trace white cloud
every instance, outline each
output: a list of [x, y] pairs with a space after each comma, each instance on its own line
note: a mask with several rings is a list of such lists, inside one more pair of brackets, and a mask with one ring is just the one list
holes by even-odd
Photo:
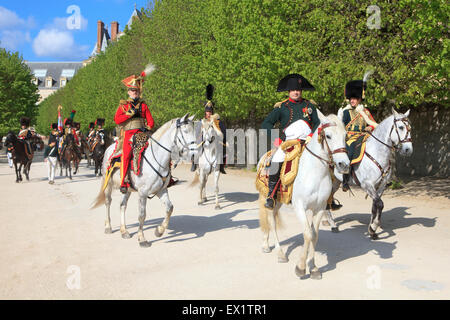
[[76, 45], [74, 38], [71, 32], [54, 28], [50, 29], [42, 29], [34, 40], [33, 43], [33, 50], [37, 56], [44, 57], [49, 57], [61, 59], [81, 60], [87, 58], [89, 54], [89, 50], [88, 46], [82, 46]]
[[33, 17], [29, 17], [25, 20], [26, 19], [21, 18], [14, 12], [4, 7], [0, 6], [0, 29], [3, 30], [9, 30], [17, 28], [23, 28], [30, 29], [35, 27], [36, 25], [35, 19]]
[[30, 42], [31, 42], [31, 37], [29, 32], [26, 32], [18, 30], [5, 30], [1, 32], [0, 37], [0, 46], [8, 50], [12, 51], [16, 51], [19, 46], [25, 43]]

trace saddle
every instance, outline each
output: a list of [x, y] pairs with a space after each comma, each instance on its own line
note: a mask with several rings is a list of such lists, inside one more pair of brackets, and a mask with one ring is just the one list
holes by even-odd
[[30, 160], [32, 159], [34, 154], [32, 148], [32, 147], [29, 141], [25, 140], [18, 139], [20, 140], [24, 145], [25, 154], [28, 160]]
[[[277, 198], [281, 203], [288, 204], [290, 203], [292, 198], [293, 184], [298, 172], [299, 161], [305, 146], [300, 140], [290, 140], [282, 143], [280, 147], [286, 154], [283, 164], [280, 171], [280, 179], [276, 188]], [[257, 190], [261, 193], [267, 194], [269, 190], [268, 185], [268, 180], [269, 172], [268, 167], [270, 167], [272, 157], [277, 149], [272, 149], [265, 154], [262, 159], [261, 165], [257, 172], [256, 185]]]

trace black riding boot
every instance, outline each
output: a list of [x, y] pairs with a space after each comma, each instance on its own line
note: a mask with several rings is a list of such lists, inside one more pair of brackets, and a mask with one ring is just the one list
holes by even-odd
[[222, 174], [226, 174], [226, 173], [224, 169], [225, 164], [220, 164], [220, 171]]
[[350, 174], [343, 174], [343, 177], [342, 190], [345, 192], [349, 190], [349, 184]]
[[195, 156], [193, 155], [191, 159], [192, 165], [190, 170], [192, 171], [190, 172], [194, 172], [197, 168], [197, 164], [195, 162]]
[[[275, 174], [271, 175], [269, 175], [268, 180], [268, 187], [269, 189], [265, 205], [265, 207], [269, 209], [273, 209], [277, 195], [277, 192], [274, 192], [274, 191], [279, 180], [280, 175], [280, 171], [279, 164], [277, 163], [272, 163], [272, 165], [274, 164], [278, 165], [278, 167]], [[271, 197], [271, 196], [273, 192], [273, 197]]]

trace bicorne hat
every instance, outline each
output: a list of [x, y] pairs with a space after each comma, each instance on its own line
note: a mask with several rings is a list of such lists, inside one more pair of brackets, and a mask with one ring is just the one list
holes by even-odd
[[22, 126], [24, 126], [29, 127], [30, 125], [30, 118], [28, 117], [22, 117], [20, 120], [21, 127]]
[[314, 91], [315, 89], [308, 80], [299, 74], [290, 74], [285, 77], [279, 81], [277, 89], [277, 92], [296, 90], [309, 91]]

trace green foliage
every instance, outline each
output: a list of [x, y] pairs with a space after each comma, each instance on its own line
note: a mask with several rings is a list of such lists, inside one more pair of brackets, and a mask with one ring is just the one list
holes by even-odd
[[36, 85], [32, 83], [32, 76], [28, 67], [23, 61], [22, 57], [17, 53], [12, 53], [3, 48], [0, 48], [0, 136], [5, 135], [9, 130], [18, 131], [20, 128], [20, 118], [24, 116], [30, 117], [33, 125], [38, 111], [36, 104], [39, 98]]
[[390, 185], [389, 188], [393, 190], [401, 189], [404, 188], [403, 183], [401, 180], [392, 180]]
[[369, 29], [367, 23], [372, 14], [366, 12], [369, 4], [354, 0], [345, 1], [317, 0], [308, 1], [290, 0], [156, 0], [142, 21], [136, 21], [123, 37], [87, 66], [79, 71], [72, 81], [41, 104], [38, 122], [43, 129], [56, 119], [57, 104], [63, 105], [66, 117], [72, 108], [78, 110], [74, 121], [81, 121], [84, 128], [97, 117], [106, 117], [106, 127], [110, 129], [114, 126], [113, 119], [119, 100], [126, 98], [126, 91], [120, 81], [127, 76], [140, 73], [149, 61], [158, 67], [144, 82], [144, 98], [148, 103], [157, 125], [188, 112], [202, 116], [206, 85], [211, 82], [216, 88], [214, 99], [216, 110], [229, 125], [244, 125], [259, 127], [261, 120], [270, 112], [274, 103], [286, 97], [286, 93], [276, 93], [276, 86], [279, 80], [288, 73], [301, 73], [317, 88], [315, 92], [304, 92], [304, 97], [316, 101], [324, 112], [336, 112], [344, 101], [344, 86], [347, 81], [361, 78], [366, 70], [375, 70], [368, 84], [365, 101], [374, 109], [406, 106], [411, 107], [433, 104], [448, 107], [448, 75], [449, 69], [448, 44], [448, 4], [443, 0], [417, 0], [379, 1], [381, 24], [379, 29]]

